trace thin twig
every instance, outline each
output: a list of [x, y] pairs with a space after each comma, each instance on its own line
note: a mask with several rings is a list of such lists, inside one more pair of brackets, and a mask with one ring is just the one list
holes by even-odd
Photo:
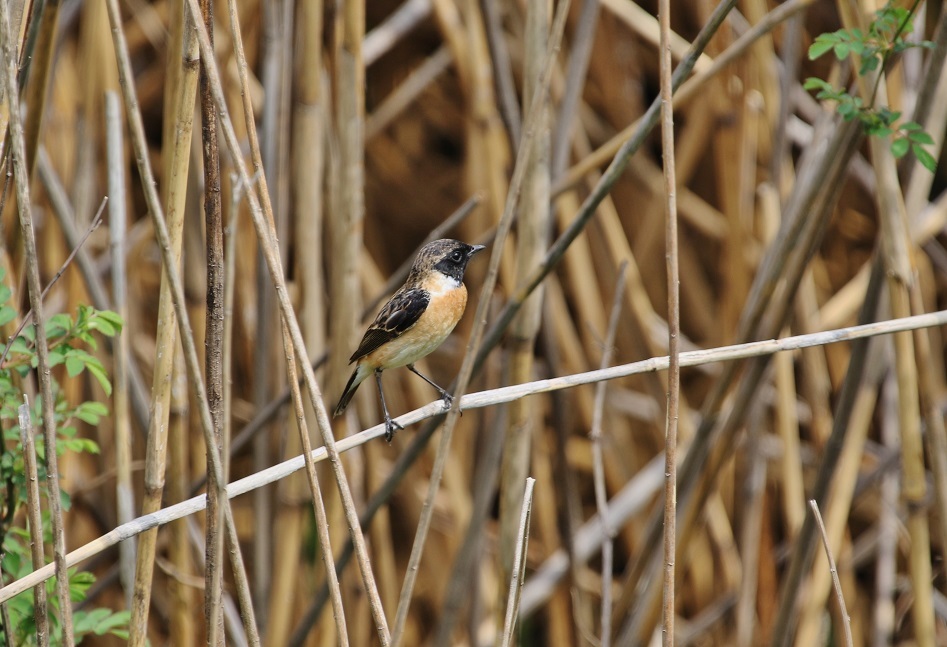
[[[66, 190], [52, 165], [45, 147], [41, 147], [38, 156], [38, 173], [60, 227], [68, 245], [74, 249], [79, 248], [76, 260], [94, 307], [100, 310], [109, 310], [115, 307], [100, 275], [99, 270], [89, 250], [79, 243], [82, 239], [80, 232], [76, 228], [76, 216], [68, 198]], [[143, 433], [147, 428], [150, 415], [150, 398], [139, 367], [134, 355], [129, 355], [127, 365], [128, 380], [131, 391], [131, 405], [139, 430]], [[110, 197], [109, 210], [111, 219], [113, 209], [126, 206], [123, 200], [109, 188]], [[124, 167], [124, 153], [121, 158], [107, 160], [110, 170], [113, 163]], [[104, 344], [111, 346], [119, 341], [107, 337]], [[121, 120], [119, 115], [115, 128], [121, 129]], [[107, 122], [106, 131], [114, 127]], [[121, 199], [121, 205], [114, 204]], [[126, 327], [126, 337], [129, 332]]]
[[810, 499], [809, 504], [819, 530], [832, 578], [837, 601], [842, 622], [843, 630], [844, 644], [848, 647], [852, 647], [853, 641], [850, 618], [847, 609], [836, 564], [831, 549], [825, 526], [816, 500]]
[[660, 30], [660, 82], [662, 153], [665, 186], [666, 230], [666, 257], [668, 314], [669, 358], [666, 424], [664, 524], [664, 574], [663, 641], [664, 647], [673, 647], [675, 643], [675, 583], [677, 492], [677, 442], [680, 401], [680, 310], [677, 209], [672, 94], [670, 8], [670, 0], [659, 0], [658, 7]]
[[[608, 647], [611, 643], [612, 586], [613, 576], [613, 538], [615, 530], [611, 525], [607, 517], [608, 503], [605, 476], [602, 430], [607, 382], [603, 381], [596, 384], [592, 426], [589, 436], [592, 444], [593, 476], [596, 506], [599, 517], [602, 521], [602, 591], [600, 621], [601, 627], [600, 647]], [[621, 311], [621, 304], [625, 288], [627, 261], [623, 261], [619, 268], [601, 360], [600, 369], [606, 369], [611, 362]]]
[[43, 305], [43, 293], [38, 264], [37, 251], [32, 219], [29, 179], [17, 81], [16, 40], [10, 23], [8, 2], [0, 5], [0, 33], [2, 37], [3, 75], [10, 117], [11, 151], [19, 219], [26, 264], [26, 275], [31, 306], [34, 314], [35, 346], [41, 399], [47, 475], [47, 495], [53, 538], [54, 562], [57, 575], [57, 589], [63, 645], [70, 647], [74, 644], [72, 620], [72, 607], [66, 563], [66, 543], [63, 522], [57, 451], [57, 434]]
[[[104, 196], [102, 201], [98, 210], [89, 227], [78, 243], [42, 292], [41, 299], [45, 299], [49, 291], [61, 277], [73, 260], [81, 247], [89, 237], [98, 227], [102, 221], [102, 215], [108, 202], [108, 197]], [[10, 336], [2, 354], [0, 354], [0, 367], [4, 363], [11, 347], [11, 342], [18, 337], [28, 323], [32, 320], [33, 311], [31, 308], [23, 318], [15, 332]]]
[[[851, 341], [899, 332], [947, 325], [947, 309], [932, 313], [774, 340], [767, 340], [703, 350], [681, 352], [680, 357], [682, 368], [769, 355], [786, 351]], [[502, 404], [519, 398], [666, 369], [669, 363], [668, 357], [664, 356], [608, 368], [463, 395], [460, 404], [463, 411]], [[120, 526], [67, 555], [67, 565], [73, 566], [136, 534], [204, 510], [206, 503], [206, 495], [200, 495], [150, 514], [139, 517], [131, 523]], [[231, 483], [227, 486], [227, 496], [232, 498], [280, 480], [306, 466], [303, 457], [298, 456]], [[7, 585], [0, 593], [0, 604], [53, 575], [54, 565], [47, 566]], [[336, 442], [336, 451], [345, 452], [384, 435], [386, 426], [382, 423]], [[398, 417], [396, 421], [407, 426], [443, 413], [443, 403], [439, 400]], [[327, 448], [316, 448], [312, 455], [314, 462], [327, 460]]]
[[[18, 407], [18, 418], [26, 478], [27, 500], [27, 512], [29, 521], [30, 547], [33, 569], [37, 570], [45, 566], [44, 539], [36, 455], [30, 411], [27, 399], [24, 394], [24, 403]], [[40, 583], [34, 589], [34, 617], [36, 625], [36, 635], [37, 645], [49, 645], [48, 603], [45, 583]], [[6, 636], [11, 637], [12, 627], [5, 625]]]
[[533, 491], [536, 479], [529, 477], [526, 482], [519, 527], [517, 549], [515, 553], [512, 572], [507, 601], [501, 647], [508, 647], [512, 644], [513, 634], [518, 614], [520, 595], [525, 574], [525, 557], [528, 544]]

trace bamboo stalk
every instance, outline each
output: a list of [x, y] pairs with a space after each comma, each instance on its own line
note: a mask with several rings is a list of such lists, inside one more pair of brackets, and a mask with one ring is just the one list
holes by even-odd
[[19, 96], [17, 84], [17, 63], [14, 45], [14, 38], [7, 6], [5, 2], [0, 9], [0, 34], [4, 35], [2, 47], [5, 89], [10, 111], [9, 129], [11, 145], [10, 150], [16, 192], [19, 221], [25, 253], [27, 279], [35, 332], [35, 346], [43, 415], [48, 504], [52, 529], [55, 570], [57, 574], [57, 593], [62, 631], [62, 644], [71, 647], [74, 643], [72, 620], [72, 607], [66, 563], [65, 536], [63, 523], [57, 452], [57, 438], [43, 303], [31, 209], [28, 168], [23, 125], [20, 115]]

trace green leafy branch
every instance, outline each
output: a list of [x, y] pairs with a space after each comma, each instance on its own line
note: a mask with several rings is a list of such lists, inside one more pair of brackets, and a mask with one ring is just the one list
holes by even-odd
[[[903, 37], [913, 29], [913, 16], [917, 3], [909, 9], [889, 4], [876, 12], [867, 32], [860, 29], [843, 29], [817, 36], [807, 53], [812, 61], [832, 52], [840, 62], [852, 58], [859, 62], [859, 76], [865, 76], [884, 68], [892, 56], [913, 47], [933, 48], [931, 41], [910, 42]], [[875, 85], [869, 102], [816, 76], [805, 80], [804, 89], [817, 91], [816, 98], [836, 102], [838, 113], [847, 121], [858, 119], [869, 136], [891, 137], [891, 152], [898, 160], [911, 151], [922, 165], [933, 173], [938, 162], [925, 147], [935, 144], [933, 138], [915, 121], [901, 121], [902, 114], [885, 106], [873, 107], [881, 75], [875, 77]]]
[[[26, 504], [26, 472], [17, 410], [22, 401], [22, 378], [37, 367], [34, 326], [23, 327], [2, 350], [0, 364], [0, 419], [3, 443], [0, 447], [0, 499], [6, 506], [0, 525], [0, 575], [5, 579], [19, 579], [33, 570], [29, 535], [24, 528], [15, 526], [16, 510]], [[52, 316], [43, 324], [48, 343], [50, 366], [63, 366], [56, 372], [73, 378], [86, 371], [95, 378], [107, 394], [111, 394], [111, 382], [102, 362], [89, 351], [98, 349], [97, 334], [112, 337], [122, 332], [123, 320], [115, 313], [80, 305], [74, 316], [63, 313]], [[109, 411], [103, 403], [93, 400], [72, 404], [67, 400], [57, 380], [53, 379], [54, 418], [56, 426], [56, 452], [99, 453], [99, 446], [93, 441], [78, 434], [78, 421], [95, 426]], [[77, 640], [87, 635], [113, 635], [127, 640], [128, 611], [115, 612], [108, 608], [76, 609], [73, 615], [73, 633]], [[35, 602], [31, 589], [6, 602], [11, 626], [0, 628], [0, 644], [36, 645], [34, 616]], [[71, 598], [75, 603], [84, 600], [94, 580], [93, 574], [70, 569], [68, 577]], [[0, 268], [0, 327], [13, 322], [19, 315], [10, 303], [11, 293]], [[47, 582], [51, 644], [63, 642], [56, 596], [52, 594], [53, 580]], [[38, 478], [46, 479], [44, 435], [36, 434], [35, 449], [40, 460], [37, 466]], [[30, 416], [35, 429], [42, 419], [42, 400], [36, 397], [30, 405]], [[42, 514], [45, 542], [51, 541], [48, 511]], [[67, 493], [61, 490], [63, 509], [70, 509], [70, 499]]]

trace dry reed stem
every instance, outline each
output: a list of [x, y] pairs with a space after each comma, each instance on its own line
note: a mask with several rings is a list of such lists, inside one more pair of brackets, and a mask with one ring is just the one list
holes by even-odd
[[596, 28], [598, 24], [600, 0], [585, 0], [582, 4], [577, 24], [573, 33], [564, 90], [554, 122], [554, 132], [551, 148], [551, 172], [553, 181], [557, 181], [567, 168], [575, 119], [582, 93], [584, 89]]
[[365, 67], [369, 67], [392, 49], [395, 45], [409, 34], [421, 22], [430, 16], [432, 9], [430, 0], [406, 0], [381, 23], [366, 34], [362, 44], [362, 55]]
[[[584, 201], [574, 219], [549, 249], [541, 265], [531, 275], [528, 281], [517, 288], [484, 336], [475, 361], [475, 366], [479, 367], [486, 357], [499, 342], [501, 336], [525, 300], [556, 266], [572, 243], [595, 213], [597, 208], [607, 196], [627, 166], [629, 159], [640, 147], [657, 122], [660, 101], [655, 98], [644, 116], [633, 124], [632, 135], [621, 144], [612, 161], [590, 194]], [[692, 46], [690, 53], [675, 70], [673, 78], [673, 87], [678, 88], [689, 74], [698, 58], [734, 3], [728, 0], [716, 10], [712, 19], [702, 29]], [[553, 195], [559, 193], [554, 186]]]
[[809, 499], [809, 505], [816, 520], [822, 539], [826, 557], [829, 563], [829, 567], [832, 577], [835, 593], [843, 623], [843, 630], [844, 644], [848, 647], [852, 647], [853, 641], [850, 620], [847, 610], [837, 569], [823, 521], [817, 503], [814, 499]]
[[[53, 168], [45, 148], [39, 148], [37, 171], [60, 227], [69, 247], [78, 250], [75, 257], [93, 304], [99, 310], [113, 309], [113, 305], [89, 251], [79, 244], [83, 237], [77, 229], [75, 223], [75, 213], [70, 204], [65, 188]], [[147, 429], [149, 417], [149, 400], [142, 376], [134, 357], [130, 355], [127, 367], [128, 379], [131, 397], [131, 408], [141, 429]], [[111, 344], [112, 340], [107, 338], [106, 343]]]
[[[166, 178], [165, 191], [167, 224], [176, 268], [180, 266], [185, 201], [195, 100], [197, 89], [199, 64], [193, 26], [185, 23], [183, 12], [178, 12], [173, 32], [180, 38], [181, 57], [177, 65], [169, 61], [169, 67], [176, 70], [177, 85], [168, 88], [167, 102], [171, 108], [165, 127], [171, 136], [171, 142], [165, 149]], [[147, 433], [145, 456], [144, 492], [141, 509], [144, 514], [160, 509], [166, 480], [169, 422], [177, 323], [168, 279], [163, 275], [159, 296], [158, 321], [156, 336], [156, 359], [154, 363], [151, 399], [152, 412]], [[139, 541], [129, 641], [132, 646], [143, 645], [147, 639], [148, 618], [152, 591], [157, 535], [155, 531], [145, 534]], [[206, 596], [215, 588], [209, 579], [205, 591]]]
[[[838, 552], [842, 549], [844, 537], [854, 499], [855, 488], [860, 469], [875, 403], [875, 391], [878, 369], [870, 367], [870, 375], [866, 375], [864, 385], [858, 394], [839, 457], [837, 469], [825, 502], [828, 530], [821, 526], [822, 522], [820, 515], [815, 517], [829, 549]], [[831, 564], [825, 569], [818, 558], [806, 589], [808, 594], [801, 609], [797, 609], [799, 624], [795, 644], [802, 646], [820, 640], [824, 627], [823, 619], [825, 607], [832, 585], [830, 574]]]
[[[204, 364], [208, 406], [213, 424], [213, 434], [216, 444], [220, 445], [224, 412], [222, 391], [224, 378], [222, 357], [223, 331], [223, 286], [224, 272], [220, 164], [217, 137], [216, 114], [204, 69], [204, 65], [199, 74], [202, 158], [203, 164], [203, 204], [205, 228], [206, 308], [204, 339], [205, 360]], [[217, 499], [220, 489], [214, 481], [214, 472], [208, 464], [207, 473], [209, 478], [207, 523], [206, 568], [210, 572], [205, 590], [205, 603], [208, 622], [217, 623], [218, 644], [224, 645], [222, 601], [224, 550], [223, 514]], [[201, 0], [202, 18], [213, 42], [214, 13], [212, 0]], [[246, 574], [238, 569], [234, 571], [239, 583], [238, 588], [245, 609], [252, 609], [246, 584]], [[226, 535], [231, 539], [231, 551], [240, 551], [231, 519]], [[226, 463], [222, 461], [221, 477], [225, 485], [228, 478]], [[255, 635], [255, 623], [248, 623], [248, 636]], [[182, 488], [187, 479], [185, 475], [181, 480]]]
[[[147, 205], [154, 225], [162, 257], [164, 272], [170, 284], [173, 304], [185, 357], [188, 379], [200, 419], [210, 467], [214, 473], [217, 486], [223, 488], [223, 478], [219, 449], [215, 443], [213, 427], [188, 314], [180, 274], [177, 270], [167, 225], [157, 192], [148, 156], [142, 119], [133, 82], [128, 50], [121, 22], [121, 16], [116, 0], [108, 0], [109, 15], [126, 113], [131, 131], [133, 145]], [[202, 27], [199, 8], [192, 4], [192, 18]], [[231, 514], [229, 502], [225, 497], [221, 497], [224, 516]], [[210, 47], [202, 43], [204, 51], [212, 54]], [[242, 563], [234, 563], [234, 569], [243, 569]], [[208, 37], [202, 32], [203, 39]]]
[[[105, 100], [106, 155], [108, 162], [108, 192], [111, 197], [109, 208], [109, 227], [113, 307], [123, 322], [128, 322], [127, 277], [125, 257], [125, 244], [127, 223], [124, 163], [124, 143], [121, 127], [120, 105], [118, 96], [112, 91], [106, 93]], [[135, 515], [134, 492], [132, 477], [132, 428], [131, 430], [128, 366], [130, 362], [129, 335], [125, 332], [113, 344], [113, 411], [115, 434], [116, 493], [117, 519], [119, 524], [128, 523]], [[135, 574], [136, 540], [124, 542], [120, 547], [120, 578], [125, 591], [126, 608], [131, 609]]]
[[488, 46], [497, 103], [500, 115], [503, 120], [510, 150], [515, 152], [520, 142], [522, 131], [522, 118], [519, 105], [516, 99], [517, 95], [508, 48], [502, 34], [501, 18], [496, 0], [479, 0], [478, 4], [482, 15], [484, 32]]
[[[602, 524], [602, 576], [600, 626], [600, 642], [602, 647], [608, 647], [611, 643], [612, 588], [613, 554], [613, 538], [615, 531], [608, 519], [608, 503], [605, 476], [602, 432], [607, 382], [603, 381], [596, 385], [593, 420], [589, 436], [592, 442], [593, 462], [593, 478], [597, 513]], [[600, 369], [606, 369], [611, 362], [621, 310], [621, 300], [624, 292], [627, 263], [623, 263], [619, 268], [609, 320], [603, 347]]]
[[503, 213], [498, 224], [487, 274], [482, 287], [472, 330], [460, 371], [453, 390], [454, 402], [445, 421], [417, 531], [400, 597], [393, 635], [393, 643], [396, 647], [403, 633], [417, 572], [433, 513], [433, 504], [447, 460], [452, 434], [461, 411], [459, 404], [468, 385], [476, 362], [476, 350], [480, 348], [490, 299], [497, 280], [503, 248], [510, 229], [533, 146], [534, 129], [545, 102], [545, 96], [564, 29], [570, 1], [564, 0], [557, 9], [551, 30], [541, 76], [527, 114]]
[[[895, 595], [895, 583], [897, 575], [898, 549], [897, 545], [900, 522], [897, 510], [899, 503], [900, 492], [899, 475], [889, 471], [883, 477], [880, 487], [880, 507], [878, 519], [878, 542], [875, 574], [875, 587], [871, 615], [871, 639], [865, 643], [877, 647], [889, 645], [896, 626]], [[883, 420], [880, 429], [881, 440], [885, 449], [891, 451], [893, 455], [898, 452], [898, 430]]]
[[[321, 397], [296, 318], [288, 297], [280, 263], [273, 245], [271, 230], [265, 221], [260, 204], [254, 192], [248, 192], [247, 197], [251, 207], [251, 215], [278, 298], [280, 311], [291, 338], [295, 356], [302, 360], [303, 376], [312, 408], [316, 412], [318, 424], [340, 493], [349, 531], [353, 541], [364, 585], [371, 601], [372, 612], [381, 639], [387, 632], [386, 622], [378, 599], [377, 588], [371, 573], [371, 568], [350, 490], [339, 457], [326, 410]], [[198, 34], [202, 56], [208, 63], [208, 71], [220, 121], [227, 145], [233, 157], [241, 181], [249, 186], [250, 180], [228, 112], [216, 66], [209, 63], [213, 60], [213, 52], [203, 25], [199, 25]], [[195, 1], [189, 1], [189, 7], [193, 16], [200, 15]], [[267, 195], [261, 180], [262, 195]]]
[[[333, 606], [334, 615], [340, 644], [347, 644], [348, 638], [340, 590], [334, 566], [328, 529], [328, 518], [313, 464], [307, 460], [307, 475], [314, 508]], [[305, 416], [290, 336], [285, 323], [281, 323], [284, 356], [289, 376], [300, 443], [307, 457], [311, 452], [308, 427]], [[246, 102], [248, 95], [246, 65], [242, 47], [242, 39], [236, 14], [236, 5], [231, 1], [230, 10], [233, 34], [240, 73], [242, 93], [245, 98], [244, 106], [246, 123], [251, 143], [251, 157], [255, 168], [262, 168], [263, 162], [259, 146], [254, 135], [255, 129], [252, 107]], [[273, 212], [264, 174], [259, 188], [263, 206], [270, 228], [274, 228]], [[316, 66], [314, 78], [310, 83], [313, 87], [310, 92], [318, 92], [320, 69]], [[309, 101], [315, 101], [314, 96], [310, 94]], [[312, 184], [311, 180], [307, 177], [306, 182]], [[264, 313], [264, 320], [270, 314]], [[265, 534], [269, 528], [263, 528]]]
[[[895, 366], [898, 383], [898, 406], [902, 448], [903, 490], [909, 515], [907, 525], [911, 543], [908, 562], [914, 597], [912, 613], [916, 641], [922, 647], [935, 645], [935, 626], [931, 580], [930, 537], [927, 516], [922, 510], [922, 502], [927, 496], [923, 441], [921, 435], [918, 375], [913, 334], [901, 333], [894, 336]], [[881, 229], [881, 246], [887, 275], [891, 311], [895, 317], [911, 313], [910, 292], [916, 289], [916, 270], [911, 257], [907, 218], [894, 158], [890, 148], [890, 138], [871, 137], [869, 141], [878, 186], [876, 196]], [[882, 70], [877, 79], [877, 90], [873, 92], [870, 84], [876, 79], [859, 75], [858, 81], [865, 104], [870, 106], [875, 99], [879, 105], [888, 105], [885, 75]], [[864, 17], [845, 2], [840, 2], [839, 10], [845, 24], [850, 28], [864, 26]]]
[[9, 106], [10, 153], [14, 178], [20, 227], [24, 246], [27, 279], [35, 332], [35, 345], [42, 411], [47, 477], [47, 495], [53, 540], [54, 562], [57, 575], [57, 596], [59, 604], [63, 644], [67, 647], [74, 645], [72, 621], [72, 606], [69, 589], [57, 454], [57, 438], [43, 303], [31, 209], [29, 180], [16, 74], [17, 64], [14, 38], [6, 3], [0, 9], [0, 32], [3, 36], [2, 53], [3, 81]]
[[[519, 607], [520, 593], [525, 576], [526, 554], [528, 545], [533, 493], [535, 479], [527, 478], [525, 485], [518, 534], [519, 542], [515, 552], [508, 593], [505, 614], [504, 626], [499, 644], [500, 647], [509, 647], [512, 643]], [[527, 128], [529, 123], [527, 119]]]
[[677, 201], [677, 184], [675, 166], [671, 57], [670, 0], [659, 0], [658, 10], [660, 27], [660, 79], [662, 154], [664, 175], [666, 234], [665, 242], [668, 302], [668, 338], [669, 360], [665, 443], [664, 563], [663, 644], [667, 647], [675, 645], [675, 608], [677, 485], [677, 446], [680, 393], [680, 301], [679, 286], [680, 282]]
[[[602, 6], [628, 26], [632, 31], [640, 36], [643, 40], [659, 50], [659, 62], [665, 48], [678, 60], [683, 59], [687, 54], [690, 43], [675, 32], [668, 29], [667, 34], [663, 34], [659, 16], [652, 15], [633, 2], [621, 2], [617, 0], [602, 0]], [[698, 72], [702, 72], [711, 66], [714, 60], [706, 54], [702, 53], [696, 62], [694, 68]]]
[[[59, 9], [61, 5], [60, 0], [45, 0], [41, 5], [34, 5], [34, 15], [32, 20], [36, 20], [37, 32], [32, 50], [21, 70], [22, 77], [20, 83], [21, 87], [25, 84], [26, 95], [24, 99], [30, 111], [24, 125], [26, 159], [31, 177], [35, 169], [36, 160], [43, 119], [45, 112], [53, 59], [56, 44]], [[37, 8], [41, 10], [39, 17], [35, 15]], [[10, 31], [8, 35], [12, 40], [13, 35]]]
[[[766, 17], [737, 39], [731, 46], [713, 59], [713, 63], [705, 70], [697, 73], [683, 83], [678, 79], [676, 69], [674, 86], [679, 89], [674, 94], [674, 106], [680, 109], [685, 108], [694, 99], [707, 83], [750, 49], [758, 39], [762, 38], [782, 23], [807, 8], [814, 0], [788, 0], [766, 15]], [[645, 114], [567, 171], [552, 188], [553, 195], [558, 195], [581, 181], [590, 170], [606, 163], [620, 152], [626, 142], [630, 141], [648, 120], [653, 119], [649, 114]], [[691, 62], [682, 77], [688, 77], [695, 63]], [[687, 58], [693, 57], [693, 45], [692, 52]], [[704, 50], [702, 46], [697, 54]], [[683, 69], [681, 64], [677, 69]], [[649, 131], [651, 126], [645, 126]], [[688, 61], [684, 59], [682, 64]]]
[[[825, 503], [843, 446], [844, 438], [855, 412], [859, 411], [858, 400], [867, 380], [864, 375], [866, 367], [878, 365], [874, 359], [869, 360], [870, 345], [864, 341], [853, 345], [851, 356], [836, 406], [832, 432], [823, 449], [823, 456], [812, 495], [818, 502]], [[799, 531], [781, 587], [779, 606], [771, 634], [773, 643], [784, 645], [791, 639], [803, 572], [807, 570], [814, 551], [815, 529], [814, 517], [807, 515]], [[872, 272], [869, 288], [859, 316], [860, 321], [875, 320], [883, 277], [882, 264], [876, 259]]]
[[447, 46], [442, 46], [406, 78], [404, 82], [391, 92], [365, 120], [365, 142], [369, 142], [378, 135], [393, 122], [432, 84], [444, 73], [448, 70], [454, 58]]
[[[541, 112], [532, 121], [527, 120], [525, 127], [535, 132], [529, 154], [517, 219], [516, 258], [516, 284], [521, 283], [541, 261], [547, 247], [550, 233], [549, 102], [545, 87], [539, 85], [546, 53], [550, 15], [548, 2], [531, 2], [526, 9], [524, 42], [525, 46], [523, 105], [531, 106], [534, 99], [542, 102]], [[531, 462], [533, 439], [540, 424], [532, 402], [518, 401], [511, 404], [508, 413], [508, 430], [504, 440], [499, 487], [499, 579], [506, 584], [515, 574], [513, 568], [514, 556], [522, 543], [519, 536], [523, 498]], [[509, 352], [509, 379], [511, 383], [528, 382], [533, 376], [533, 350], [540, 325], [543, 305], [543, 291], [540, 286], [527, 300], [511, 324], [508, 340]], [[508, 608], [502, 587], [498, 602], [501, 609]]]
[[[853, 341], [905, 331], [947, 325], [947, 310], [936, 312], [775, 340], [766, 340], [696, 351], [684, 351], [680, 356], [682, 368], [763, 356], [807, 347]], [[666, 370], [669, 362], [665, 356], [599, 370], [508, 386], [462, 396], [460, 404], [462, 409], [468, 410], [498, 405], [520, 398], [654, 371]], [[67, 557], [67, 566], [73, 566], [130, 537], [152, 528], [203, 510], [206, 504], [206, 495], [200, 495], [148, 515], [142, 515], [131, 523], [117, 528], [73, 551]], [[304, 457], [299, 456], [231, 483], [227, 487], [228, 498], [232, 498], [277, 481], [305, 467]], [[48, 564], [41, 569], [7, 585], [0, 593], [0, 604], [53, 575], [55, 571], [54, 565]], [[347, 451], [385, 434], [385, 424], [379, 424], [337, 442], [337, 450]], [[396, 418], [404, 426], [445, 413], [443, 403], [437, 401]], [[313, 460], [317, 462], [328, 459], [326, 447], [313, 450]], [[601, 540], [601, 529], [596, 523], [592, 535]], [[659, 456], [651, 464], [660, 465]]]
[[[18, 407], [18, 419], [24, 462], [24, 470], [26, 478], [28, 524], [30, 535], [30, 547], [33, 569], [38, 570], [46, 564], [44, 552], [44, 542], [42, 516], [37, 468], [37, 459], [28, 401], [24, 394], [24, 403]], [[34, 616], [37, 644], [43, 646], [49, 645], [48, 603], [45, 583], [40, 583], [34, 589]], [[4, 629], [6, 634], [11, 626], [5, 619]], [[7, 643], [11, 644], [8, 637]]]

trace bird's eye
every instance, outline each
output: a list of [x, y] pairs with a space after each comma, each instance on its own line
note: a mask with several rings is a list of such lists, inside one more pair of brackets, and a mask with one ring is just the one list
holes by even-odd
[[453, 262], [461, 262], [463, 258], [463, 254], [460, 250], [457, 250], [453, 251], [450, 257]]

